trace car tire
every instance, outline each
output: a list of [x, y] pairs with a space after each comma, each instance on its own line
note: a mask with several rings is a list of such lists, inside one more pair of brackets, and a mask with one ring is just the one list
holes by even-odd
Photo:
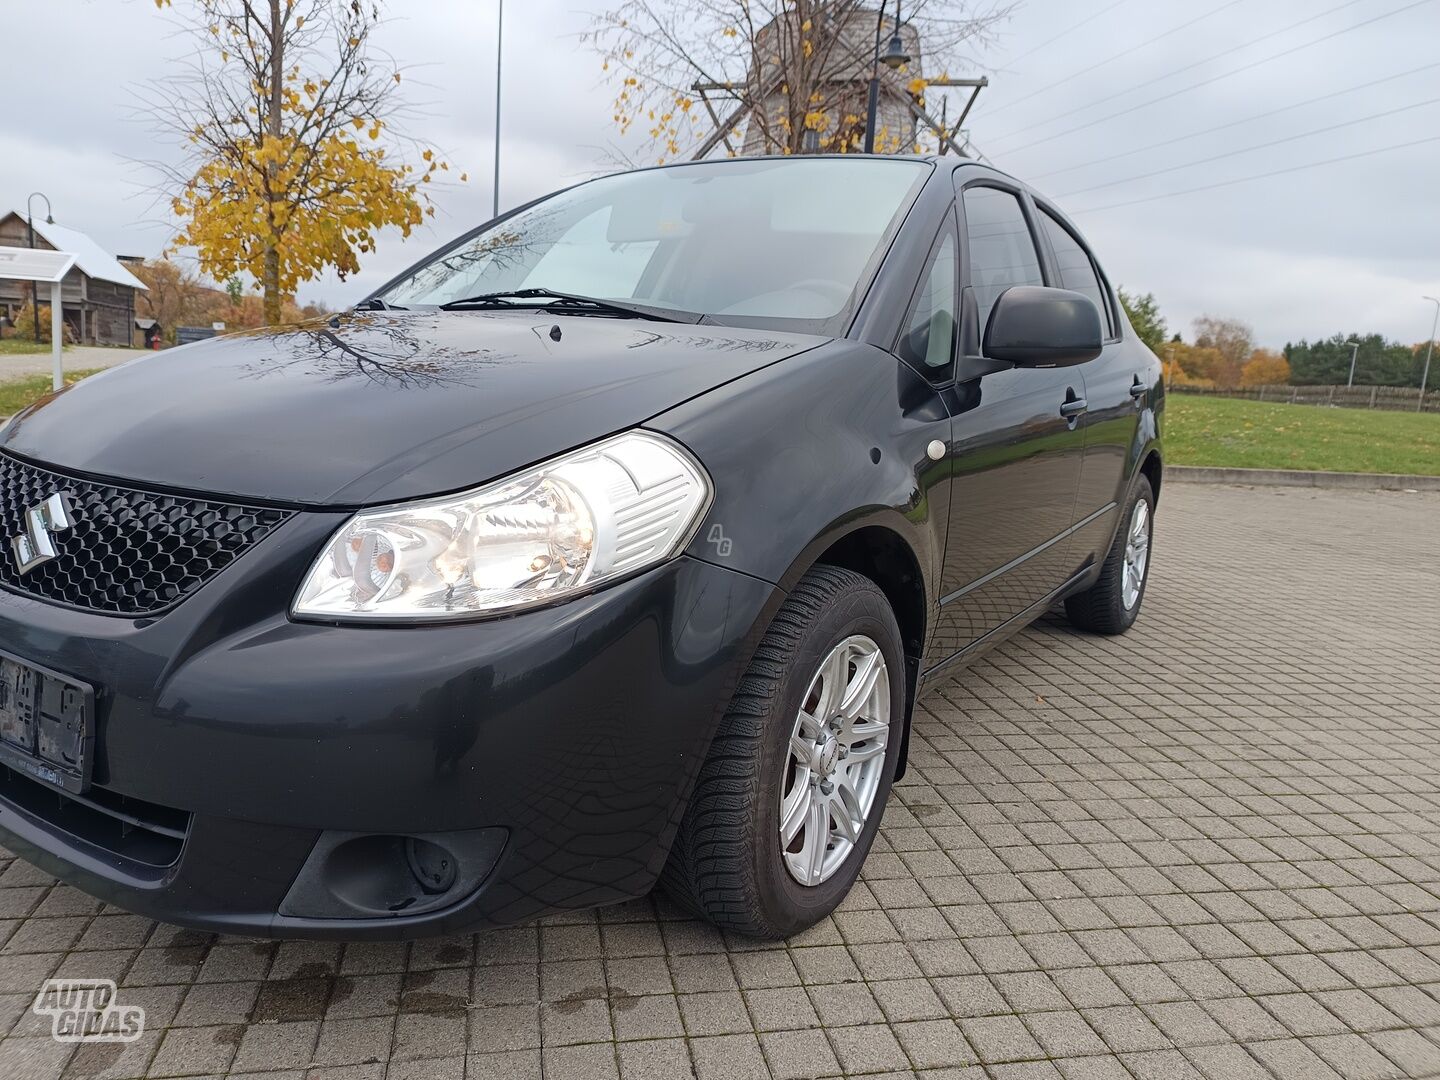
[[[775, 940], [801, 932], [831, 914], [853, 886], [878, 829], [893, 779], [905, 722], [904, 650], [898, 624], [887, 598], [873, 581], [850, 570], [825, 565], [813, 567], [786, 597], [742, 678], [705, 761], [662, 876], [662, 888], [683, 907], [728, 931]], [[837, 698], [856, 715], [850, 720], [811, 715], [837, 712]], [[804, 821], [787, 845], [781, 829]]]
[[1089, 589], [1066, 598], [1065, 609], [1070, 622], [1078, 628], [1100, 634], [1115, 635], [1123, 633], [1134, 624], [1142, 605], [1149, 575], [1153, 530], [1155, 499], [1149, 479], [1142, 474], [1136, 480], [1111, 548], [1102, 565], [1100, 576]]

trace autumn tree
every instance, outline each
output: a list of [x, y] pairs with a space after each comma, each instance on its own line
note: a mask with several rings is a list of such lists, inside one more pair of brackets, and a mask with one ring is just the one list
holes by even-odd
[[[394, 226], [405, 236], [433, 210], [425, 189], [448, 164], [398, 135], [392, 125], [401, 109], [401, 71], [373, 45], [372, 36], [381, 16], [376, 0], [181, 0], [197, 48], [190, 63], [155, 85], [146, 99], [147, 110], [161, 128], [179, 136], [190, 149], [179, 164], [161, 167], [171, 208], [181, 223], [175, 246], [195, 248], [201, 271], [219, 281], [247, 274], [261, 292], [266, 323], [280, 322], [285, 297], [330, 266], [342, 279], [359, 269], [359, 255], [373, 250], [378, 230]], [[169, 8], [173, 0], [155, 0], [157, 8]]]
[[134, 273], [147, 287], [145, 292], [137, 294], [137, 314], [157, 320], [166, 337], [173, 337], [174, 328], [180, 325], [208, 325], [213, 319], [207, 317], [212, 306], [205, 288], [195, 275], [179, 263], [169, 259], [153, 259], [131, 268]]
[[1168, 338], [1167, 324], [1160, 312], [1153, 294], [1129, 294], [1121, 287], [1118, 291], [1120, 301], [1132, 327], [1140, 339], [1158, 356], [1162, 353]]
[[[1003, 2], [973, 3], [968, 0], [911, 0], [898, 28], [888, 3], [882, 21], [873, 0], [690, 0], [627, 0], [595, 18], [584, 36], [615, 83], [614, 119], [622, 137], [638, 125], [645, 151], [661, 162], [692, 152], [713, 134], [724, 138], [732, 153], [797, 153], [813, 149], [836, 152], [861, 150], [878, 22], [882, 47], [897, 32], [913, 62], [897, 70], [880, 66], [884, 92], [881, 117], [896, 116], [891, 130], [877, 132], [877, 150], [914, 150], [909, 100], [923, 107], [927, 82], [920, 76], [921, 64], [932, 73], [959, 70], [976, 47], [987, 43], [1012, 6]], [[719, 106], [700, 98], [701, 88], [719, 93]]]
[[1253, 351], [1253, 332], [1248, 325], [1239, 320], [1206, 315], [1194, 320], [1194, 344], [1201, 349], [1211, 349], [1218, 353], [1223, 361], [1201, 376], [1213, 380], [1216, 386], [1231, 387], [1238, 385], [1243, 367]]
[[[156, 319], [166, 340], [173, 343], [178, 326], [207, 326], [221, 321], [231, 330], [266, 325], [262, 298], [232, 289], [235, 278], [228, 282], [223, 290], [204, 283], [192, 270], [169, 258], [147, 260], [130, 268], [147, 287], [145, 292], [137, 294], [137, 315]], [[324, 313], [320, 307], [311, 305], [299, 307], [288, 296], [282, 305], [281, 322], [292, 322]]]
[[1290, 364], [1282, 354], [1268, 349], [1256, 349], [1242, 367], [1240, 375], [1240, 383], [1241, 387], [1285, 385], [1289, 383], [1291, 374]]
[[1181, 387], [1189, 386], [1210, 388], [1235, 384], [1222, 381], [1229, 364], [1223, 354], [1216, 348], [1172, 341], [1166, 344], [1162, 357], [1165, 365], [1167, 382], [1170, 386]]

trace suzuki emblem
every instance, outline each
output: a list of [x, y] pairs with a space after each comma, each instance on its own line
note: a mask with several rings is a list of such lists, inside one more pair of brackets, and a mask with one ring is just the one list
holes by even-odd
[[69, 530], [74, 522], [69, 502], [64, 494], [56, 493], [42, 503], [27, 510], [25, 514], [25, 533], [11, 538], [12, 553], [21, 575], [58, 556], [53, 534]]

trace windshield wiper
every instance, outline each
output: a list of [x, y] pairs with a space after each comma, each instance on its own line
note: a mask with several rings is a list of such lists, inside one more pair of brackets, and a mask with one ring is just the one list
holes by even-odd
[[[699, 323], [703, 316], [695, 313], [665, 308], [655, 308], [600, 299], [543, 288], [523, 288], [516, 290], [490, 292], [452, 301], [439, 305], [441, 310], [490, 309], [500, 308], [531, 307], [553, 310], [578, 309], [624, 317], [676, 323]], [[516, 300], [532, 300], [541, 302], [533, 304], [515, 304]]]
[[355, 306], [354, 310], [377, 311], [389, 310], [400, 311], [406, 311], [407, 309], [401, 306], [390, 304], [378, 297], [375, 297], [361, 302]]

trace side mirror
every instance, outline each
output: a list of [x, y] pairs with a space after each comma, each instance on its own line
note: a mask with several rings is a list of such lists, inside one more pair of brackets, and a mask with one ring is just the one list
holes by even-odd
[[1074, 366], [1098, 357], [1102, 351], [1103, 335], [1099, 311], [1091, 300], [1080, 293], [1056, 288], [1029, 286], [1014, 286], [1002, 293], [995, 302], [985, 332], [982, 351], [985, 357], [1024, 367], [1046, 368]]

